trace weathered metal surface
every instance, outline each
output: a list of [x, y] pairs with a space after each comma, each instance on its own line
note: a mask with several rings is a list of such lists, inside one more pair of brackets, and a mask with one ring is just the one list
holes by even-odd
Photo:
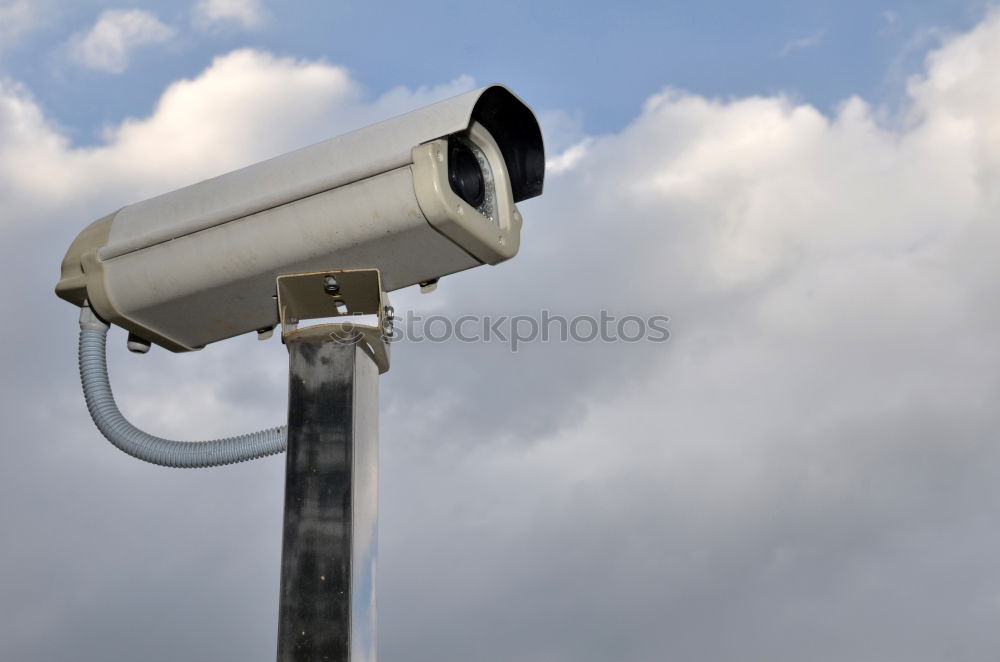
[[[388, 305], [378, 269], [332, 270], [278, 276], [276, 280], [280, 321], [285, 331], [291, 331], [301, 320], [352, 315], [378, 315], [381, 323]], [[329, 282], [335, 283], [335, 287], [330, 287]]]
[[[311, 333], [326, 333], [332, 341], [360, 341], [366, 351], [375, 361], [381, 374], [388, 371], [390, 359], [389, 339], [393, 330], [393, 310], [382, 287], [379, 271], [375, 269], [360, 270], [336, 270], [286, 275], [277, 277], [277, 298], [283, 342], [293, 334]], [[377, 315], [377, 324], [373, 326], [357, 323], [352, 320], [298, 330], [300, 321], [328, 317], [347, 317], [359, 315]]]
[[289, 419], [277, 662], [376, 662], [375, 569], [377, 550], [377, 493], [378, 471], [377, 425], [377, 368], [371, 357], [356, 343], [334, 342], [327, 334], [302, 331], [287, 338], [290, 361]]

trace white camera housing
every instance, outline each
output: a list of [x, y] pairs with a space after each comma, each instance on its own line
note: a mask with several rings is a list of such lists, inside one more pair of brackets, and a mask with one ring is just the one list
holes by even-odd
[[[172, 351], [190, 351], [232, 336], [277, 325], [276, 277], [285, 274], [348, 269], [379, 269], [384, 289], [392, 291], [484, 264], [496, 264], [517, 254], [522, 219], [515, 203], [541, 194], [544, 174], [544, 151], [540, 130], [532, 111], [508, 89], [495, 84], [209, 180], [128, 206], [86, 227], [72, 244], [63, 261], [57, 295], [81, 307], [86, 301], [101, 318]], [[455, 141], [473, 154], [481, 169], [484, 200], [475, 207], [454, 190], [452, 154]]]

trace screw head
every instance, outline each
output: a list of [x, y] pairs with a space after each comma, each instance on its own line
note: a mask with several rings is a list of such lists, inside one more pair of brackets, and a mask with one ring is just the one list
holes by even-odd
[[327, 293], [333, 294], [339, 292], [340, 288], [340, 284], [333, 275], [326, 275], [324, 278], [324, 288]]

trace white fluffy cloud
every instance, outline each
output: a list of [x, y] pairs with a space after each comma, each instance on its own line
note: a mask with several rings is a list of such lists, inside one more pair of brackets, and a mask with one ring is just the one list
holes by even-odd
[[[963, 647], [973, 657], [987, 657], [999, 642], [989, 621], [997, 612], [995, 504], [999, 501], [1000, 448], [994, 443], [1000, 415], [993, 403], [1000, 386], [995, 285], [1000, 279], [1000, 199], [997, 195], [1000, 116], [1000, 19], [995, 16], [931, 54], [924, 74], [910, 81], [910, 110], [901, 127], [885, 126], [861, 99], [850, 99], [831, 117], [778, 96], [719, 101], [670, 90], [654, 97], [624, 132], [582, 141], [551, 160], [563, 170], [549, 179], [546, 195], [525, 212], [528, 236], [516, 268], [474, 277], [480, 290], [456, 293], [453, 309], [536, 309], [664, 311], [673, 317], [671, 343], [645, 349], [592, 347], [576, 354], [558, 347], [529, 348], [465, 379], [463, 370], [437, 370], [433, 381], [457, 383], [401, 409], [409, 430], [424, 416], [460, 429], [464, 444], [445, 445], [428, 430], [387, 468], [385, 481], [403, 481], [400, 492], [430, 494], [433, 502], [409, 499], [383, 526], [387, 546], [406, 546], [408, 562], [386, 571], [410, 596], [432, 595], [434, 578], [451, 573], [461, 577], [427, 607], [434, 618], [416, 619], [397, 603], [385, 603], [387, 626], [405, 628], [409, 643], [445, 640], [442, 615], [482, 614], [462, 621], [471, 634], [426, 652], [426, 659], [472, 656], [477, 646], [492, 649], [517, 633], [520, 647], [504, 648], [507, 659], [629, 659], [935, 659], [939, 651]], [[531, 433], [531, 422], [559, 421], [551, 432]], [[447, 511], [427, 537], [428, 511]], [[483, 360], [487, 351], [469, 349], [465, 361]], [[501, 387], [481, 386], [486, 373]]]
[[[474, 659], [485, 649], [507, 660], [940, 659], [957, 650], [985, 660], [996, 650], [998, 528], [1000, 351], [995, 340], [1000, 314], [992, 303], [1000, 273], [1000, 16], [994, 15], [929, 55], [924, 73], [911, 79], [906, 117], [890, 126], [860, 98], [848, 99], [833, 116], [778, 96], [719, 101], [668, 89], [650, 98], [634, 121], [618, 134], [581, 137], [554, 155], [544, 197], [526, 204], [522, 253], [511, 263], [444, 279], [436, 295], [396, 294], [395, 305], [448, 312], [611, 312], [671, 315], [672, 341], [661, 345], [528, 345], [516, 355], [497, 345], [399, 345], [383, 385], [382, 652], [388, 657], [438, 661]], [[23, 615], [0, 631], [13, 659], [55, 659], [85, 647], [93, 658], [114, 657], [112, 632], [126, 631], [139, 642], [160, 641], [155, 619], [133, 616], [137, 589], [171, 614], [170, 629], [191, 632], [171, 655], [195, 657], [218, 640], [232, 643], [213, 659], [247, 659], [272, 644], [273, 605], [279, 520], [281, 461], [194, 476], [159, 472], [104, 450], [83, 414], [72, 379], [72, 314], [48, 292], [59, 253], [82, 222], [124, 203], [467, 89], [468, 79], [425, 90], [395, 90], [371, 102], [340, 67], [238, 50], [166, 90], [151, 117], [123, 122], [98, 147], [76, 148], [51, 125], [23, 86], [0, 88], [0, 224], [5, 262], [35, 288], [4, 290], [6, 309], [20, 311], [0, 358], [21, 369], [7, 430], [30, 430], [47, 443], [6, 447], [16, 457], [0, 466], [0, 498], [10, 501], [40, 479], [49, 500], [3, 516], [7, 531], [53, 521], [78, 544], [70, 550], [24, 534], [0, 550], [0, 566], [32, 577], [4, 582]], [[282, 417], [282, 348], [241, 339], [189, 356], [116, 357], [113, 370], [127, 409], [169, 434], [231, 432]], [[191, 393], [229, 416], [226, 421], [158, 415], [186, 410]], [[165, 557], [183, 539], [186, 564], [149, 569], [149, 559]], [[110, 509], [125, 492], [140, 503], [117, 505], [112, 522], [88, 516], [93, 502]], [[38, 613], [65, 643], [30, 626]], [[42, 479], [17, 468], [27, 464], [49, 467]], [[75, 573], [23, 573], [31, 564]], [[231, 508], [242, 513], [220, 532]], [[27, 345], [50, 349], [24, 358]], [[101, 476], [96, 488], [78, 475]]]
[[61, 208], [83, 200], [115, 200], [122, 205], [136, 196], [150, 195], [224, 172], [339, 132], [468, 90], [472, 80], [461, 77], [448, 84], [412, 90], [396, 87], [370, 102], [363, 99], [362, 90], [343, 68], [325, 63], [283, 58], [252, 50], [238, 50], [217, 58], [200, 76], [175, 82], [166, 89], [151, 117], [127, 119], [105, 131], [105, 143], [77, 149], [51, 124], [23, 85], [0, 81], [0, 190], [20, 191], [9, 198], [8, 213], [0, 215], [0, 227], [19, 218], [14, 208], [22, 200], [33, 207]]
[[265, 24], [267, 15], [260, 0], [198, 0], [193, 9], [193, 19], [196, 26], [210, 29], [231, 26], [235, 26], [249, 30], [258, 29]]
[[127, 68], [131, 55], [136, 49], [168, 41], [176, 35], [175, 29], [163, 23], [151, 12], [138, 9], [111, 9], [103, 12], [89, 31], [74, 38], [71, 43], [71, 53], [78, 64], [85, 67], [110, 73], [121, 73]]

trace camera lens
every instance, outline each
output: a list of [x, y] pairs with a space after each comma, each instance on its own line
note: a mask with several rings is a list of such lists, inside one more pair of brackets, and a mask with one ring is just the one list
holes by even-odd
[[478, 207], [483, 203], [485, 195], [485, 184], [483, 174], [477, 158], [468, 145], [452, 137], [449, 141], [448, 160], [449, 180], [452, 190], [462, 199], [473, 207]]

